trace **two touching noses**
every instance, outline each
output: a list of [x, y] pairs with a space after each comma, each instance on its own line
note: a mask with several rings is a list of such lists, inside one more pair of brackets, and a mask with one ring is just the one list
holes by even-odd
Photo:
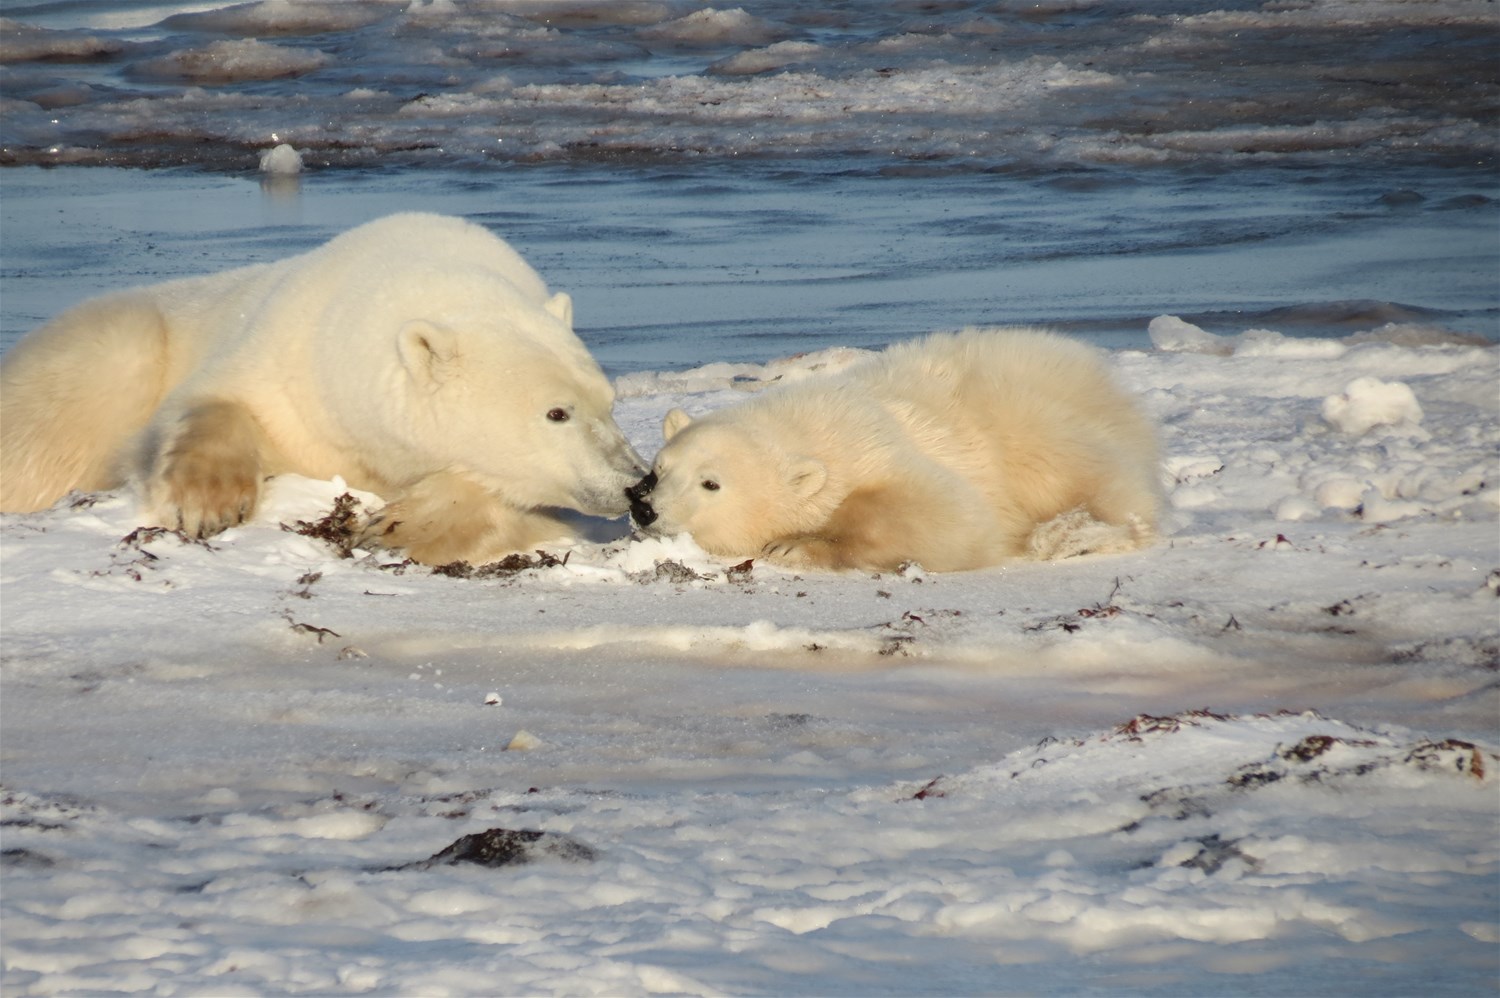
[[644, 527], [648, 526], [656, 520], [658, 515], [647, 498], [657, 484], [657, 474], [652, 469], [637, 483], [624, 489], [629, 502], [631, 519], [639, 526]]

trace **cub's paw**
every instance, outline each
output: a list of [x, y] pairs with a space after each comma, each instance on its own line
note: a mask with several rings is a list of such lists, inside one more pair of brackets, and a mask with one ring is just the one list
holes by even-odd
[[476, 532], [472, 521], [465, 522], [450, 505], [441, 509], [410, 496], [389, 503], [373, 516], [362, 531], [355, 546], [366, 549], [379, 548], [404, 551], [407, 556], [422, 564], [439, 565], [461, 560], [471, 560]]
[[1136, 549], [1150, 543], [1154, 533], [1146, 523], [1137, 517], [1131, 517], [1129, 524], [1111, 524], [1096, 519], [1084, 509], [1074, 509], [1037, 526], [1028, 539], [1026, 555], [1037, 560], [1053, 560], [1090, 554], [1119, 553]]
[[810, 535], [800, 535], [779, 538], [767, 543], [761, 551], [761, 558], [789, 567], [798, 568], [832, 568], [841, 566], [840, 552], [836, 545], [827, 539]]
[[423, 478], [376, 513], [359, 536], [356, 547], [401, 550], [414, 560], [427, 565], [444, 565], [463, 560], [478, 567], [540, 542], [569, 536], [565, 524], [543, 513], [513, 509], [469, 479], [448, 472]]

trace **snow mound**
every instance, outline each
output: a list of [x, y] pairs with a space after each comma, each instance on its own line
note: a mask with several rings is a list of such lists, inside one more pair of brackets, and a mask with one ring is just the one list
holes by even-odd
[[[490, 993], [499, 978], [515, 993], [761, 993], [794, 961], [827, 983], [878, 972], [888, 990], [966, 993], [961, 981], [996, 980], [1037, 992], [1081, 955], [1111, 959], [1077, 979], [1115, 990], [1123, 965], [1174, 991], [1226, 992], [1252, 970], [1270, 992], [1303, 990], [1310, 967], [1343, 981], [1373, 960], [1387, 984], [1406, 951], [1447, 962], [1445, 984], [1478, 984], [1488, 972], [1486, 941], [1497, 937], [1492, 886], [1500, 864], [1488, 826], [1498, 758], [1492, 745], [1361, 727], [1310, 712], [1238, 716], [1201, 710], [1133, 717], [1112, 727], [1056, 736], [960, 772], [835, 790], [809, 785], [734, 796], [682, 783], [648, 797], [573, 786], [340, 792], [257, 806], [215, 791], [192, 816], [140, 818], [88, 802], [9, 789], [0, 794], [9, 903], [6, 982], [30, 993], [167, 988], [219, 993], [284, 991], [288, 979], [307, 992]], [[816, 715], [765, 716], [754, 730], [815, 773], [831, 731]], [[448, 939], [441, 974], [432, 969], [430, 945]], [[958, 961], [961, 976], [948, 982], [940, 968]]]
[[1341, 432], [1354, 436], [1360, 436], [1377, 427], [1415, 427], [1422, 422], [1423, 413], [1414, 393], [1408, 385], [1400, 382], [1386, 382], [1374, 377], [1362, 377], [1350, 382], [1341, 393], [1326, 397], [1322, 406], [1322, 417]]

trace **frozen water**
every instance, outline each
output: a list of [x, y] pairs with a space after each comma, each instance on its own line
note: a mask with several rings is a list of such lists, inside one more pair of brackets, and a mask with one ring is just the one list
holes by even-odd
[[82, 162], [145, 166], [191, 161], [231, 168], [275, 130], [323, 165], [410, 161], [449, 165], [490, 161], [644, 161], [777, 156], [853, 158], [866, 168], [909, 163], [1018, 168], [1337, 162], [1353, 154], [1391, 161], [1471, 163], [1495, 156], [1492, 59], [1498, 26], [1487, 0], [1310, 0], [1294, 3], [1170, 0], [1051, 3], [969, 0], [932, 4], [805, 3], [766, 0], [742, 6], [709, 6], [678, 0], [644, 3], [270, 0], [232, 5], [101, 2], [11, 3], [3, 27], [7, 112], [0, 126], [1, 162]]

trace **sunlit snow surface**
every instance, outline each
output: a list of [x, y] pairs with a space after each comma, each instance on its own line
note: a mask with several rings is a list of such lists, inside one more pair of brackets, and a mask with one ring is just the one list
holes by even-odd
[[[0, 516], [0, 989], [8, 995], [1281, 994], [1486, 994], [1500, 978], [1500, 363], [1500, 190], [1495, 183], [1497, 13], [1489, 0], [779, 0], [710, 5], [688, 0], [269, 0], [257, 3], [21, 0], [0, 10], [0, 349], [82, 297], [287, 256], [392, 210], [446, 211], [490, 226], [576, 301], [579, 333], [617, 383], [621, 426], [647, 456], [669, 407], [703, 412], [913, 334], [968, 325], [1043, 324], [1101, 344], [1162, 425], [1169, 510], [1162, 542], [1143, 552], [957, 574], [801, 575], [711, 560], [684, 540], [632, 541], [621, 523], [581, 522], [589, 538], [518, 571], [436, 574], [387, 554], [340, 554], [296, 529], [324, 518], [346, 490], [339, 483], [281, 479], [255, 522], [204, 543], [141, 531], [129, 494], [78, 497], [47, 513]], [[443, 865], [432, 856], [491, 828], [539, 836], [522, 866]]]
[[[1152, 324], [1159, 349], [1115, 353], [1117, 368], [1163, 424], [1171, 511], [1163, 543], [1144, 552], [958, 574], [806, 575], [712, 560], [686, 541], [630, 541], [619, 524], [590, 524], [599, 540], [548, 550], [564, 564], [466, 579], [437, 574], [386, 553], [348, 557], [290, 529], [328, 514], [342, 484], [280, 479], [257, 521], [203, 543], [138, 532], [129, 495], [80, 496], [44, 514], [3, 516], [4, 983], [6, 993], [821, 994], [1038, 992], [1475, 994], [1491, 987], [1497, 963], [1498, 755], [1497, 353], [1418, 327], [1386, 327], [1340, 340], [1288, 340], [1267, 329], [1217, 337], [1165, 315]], [[764, 365], [627, 376], [618, 413], [629, 437], [650, 454], [666, 407], [718, 408], [773, 379], [848, 360], [844, 351]], [[564, 834], [594, 852], [499, 868], [419, 864], [462, 836], [495, 828]]]

